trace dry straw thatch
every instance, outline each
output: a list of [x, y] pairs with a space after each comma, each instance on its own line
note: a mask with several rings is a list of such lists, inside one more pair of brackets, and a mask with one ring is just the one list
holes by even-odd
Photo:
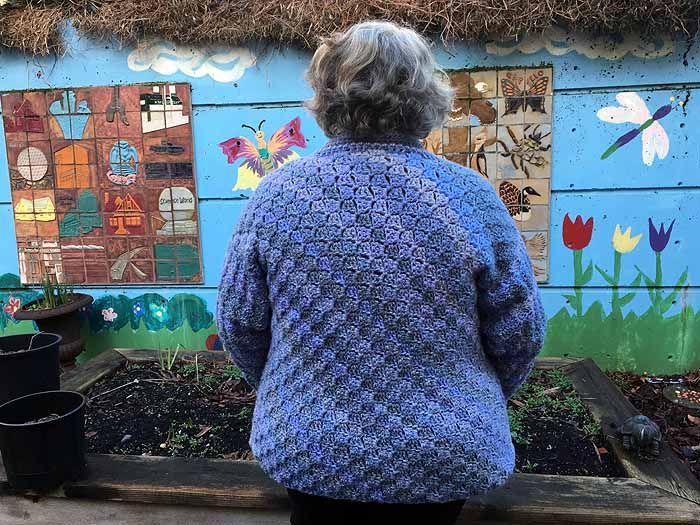
[[539, 32], [556, 25], [593, 33], [620, 33], [638, 31], [648, 35], [663, 33], [679, 33], [689, 36], [696, 32], [700, 18], [700, 0], [254, 0], [0, 0], [11, 3], [0, 9], [0, 44], [35, 54], [44, 54], [62, 50], [59, 29], [62, 20], [71, 19], [80, 31], [102, 37], [114, 36], [123, 41], [132, 41], [145, 36], [156, 35], [173, 41], [193, 44], [215, 42], [237, 44], [256, 39], [307, 47], [315, 46], [317, 39], [356, 22], [369, 19], [390, 19], [446, 41], [521, 36], [527, 33]]

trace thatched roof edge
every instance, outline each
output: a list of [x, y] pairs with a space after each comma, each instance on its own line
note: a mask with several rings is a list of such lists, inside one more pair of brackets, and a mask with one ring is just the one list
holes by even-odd
[[700, 0], [368, 0], [258, 0], [254, 1], [232, 0], [48, 0], [0, 0], [12, 2], [0, 8], [0, 44], [32, 54], [46, 54], [62, 51], [60, 28], [64, 21], [71, 20], [80, 32], [103, 38], [116, 38], [124, 42], [132, 42], [145, 37], [156, 36], [179, 43], [198, 44], [215, 42], [236, 45], [252, 40], [260, 40], [294, 46], [313, 47], [319, 38], [359, 21], [370, 19], [390, 19], [446, 41], [515, 37], [545, 30], [556, 25], [582, 32], [601, 34], [639, 32], [646, 36], [675, 33], [691, 37], [697, 32], [700, 19]]

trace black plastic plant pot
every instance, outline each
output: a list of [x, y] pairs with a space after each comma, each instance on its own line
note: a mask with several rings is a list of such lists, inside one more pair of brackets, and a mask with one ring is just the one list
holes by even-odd
[[62, 340], [60, 335], [49, 333], [35, 333], [0, 337], [0, 405], [19, 397], [39, 392], [51, 390], [58, 390], [60, 386], [59, 378], [60, 374], [59, 347]]
[[30, 489], [40, 491], [56, 487], [64, 482], [77, 480], [84, 476], [86, 470], [84, 424], [84, 410], [86, 399], [81, 393], [67, 391], [49, 391], [28, 395], [11, 401], [0, 406], [0, 449], [8, 481], [11, 487], [20, 490]]

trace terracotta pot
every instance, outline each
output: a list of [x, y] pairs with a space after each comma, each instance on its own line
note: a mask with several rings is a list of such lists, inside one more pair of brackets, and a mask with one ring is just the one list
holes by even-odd
[[75, 293], [71, 302], [52, 309], [27, 309], [38, 301], [28, 303], [14, 314], [15, 320], [30, 320], [35, 322], [40, 331], [58, 334], [62, 337], [62, 344], [58, 347], [61, 364], [73, 364], [76, 358], [84, 349], [84, 340], [81, 335], [81, 327], [79, 310], [91, 304], [94, 300], [90, 295]]

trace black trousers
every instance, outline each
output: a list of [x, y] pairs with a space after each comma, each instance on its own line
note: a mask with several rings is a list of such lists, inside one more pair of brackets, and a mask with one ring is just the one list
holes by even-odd
[[288, 489], [291, 506], [291, 525], [453, 525], [457, 518], [466, 500], [460, 500], [443, 503], [403, 504], [390, 504], [341, 500], [312, 495]]

